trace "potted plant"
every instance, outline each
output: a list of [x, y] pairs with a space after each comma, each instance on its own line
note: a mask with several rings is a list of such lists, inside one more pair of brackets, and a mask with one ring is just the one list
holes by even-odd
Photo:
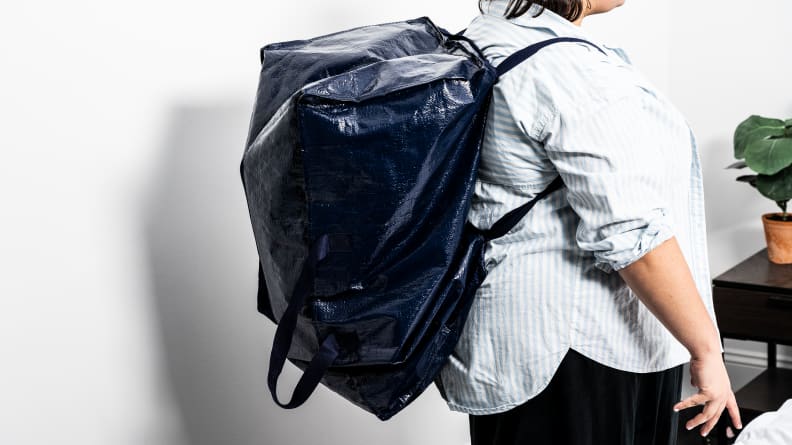
[[726, 167], [741, 169], [747, 167], [757, 173], [736, 177], [737, 181], [746, 182], [755, 188], [764, 196], [776, 202], [782, 212], [762, 214], [762, 218], [769, 260], [774, 263], [783, 264], [792, 263], [792, 215], [787, 210], [787, 205], [792, 196], [792, 119], [783, 120], [763, 117], [758, 115], [751, 115], [737, 126], [734, 133], [734, 156], [738, 161]]

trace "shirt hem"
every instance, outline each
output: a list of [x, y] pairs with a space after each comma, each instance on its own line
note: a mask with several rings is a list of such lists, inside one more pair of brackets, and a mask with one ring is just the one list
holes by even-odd
[[[494, 407], [486, 407], [476, 408], [459, 404], [451, 401], [445, 400], [447, 405], [451, 411], [464, 413], [471, 415], [483, 415], [496, 414], [504, 412], [521, 405], [536, 397], [549, 386], [552, 377], [535, 393], [522, 396]], [[621, 371], [636, 373], [645, 373], [666, 371], [689, 362], [689, 358], [682, 361], [678, 360], [672, 361], [673, 365], [665, 365], [663, 369], [644, 371], [639, 371], [622, 369], [612, 364], [603, 363], [601, 360], [592, 358], [587, 354], [570, 346], [568, 350], [573, 350], [602, 365]], [[560, 361], [556, 364], [553, 376], [557, 372], [565, 354]]]

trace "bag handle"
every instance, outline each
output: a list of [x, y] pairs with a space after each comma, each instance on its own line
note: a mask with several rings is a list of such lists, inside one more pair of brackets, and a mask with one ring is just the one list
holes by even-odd
[[[327, 234], [323, 234], [312, 245], [296, 285], [295, 290], [289, 303], [278, 324], [275, 335], [269, 363], [268, 386], [274, 402], [283, 408], [290, 409], [300, 406], [309, 398], [320, 382], [327, 369], [341, 352], [334, 334], [330, 334], [323, 340], [319, 350], [312, 359], [298, 382], [288, 403], [281, 403], [277, 396], [277, 382], [285, 364], [292, 341], [298, 315], [304, 305], [313, 283], [317, 263], [326, 257], [330, 249], [331, 239]], [[263, 313], [274, 322], [275, 317], [269, 304], [265, 280], [261, 263], [259, 258], [258, 283], [258, 301], [259, 309], [264, 309]], [[240, 174], [244, 190], [246, 190], [243, 159], [240, 163]]]
[[286, 309], [278, 323], [275, 335], [269, 363], [268, 385], [274, 402], [283, 408], [289, 409], [295, 408], [303, 404], [310, 396], [320, 382], [327, 369], [333, 362], [340, 352], [340, 347], [333, 333], [329, 334], [322, 342], [319, 350], [312, 359], [297, 384], [289, 402], [285, 404], [279, 401], [276, 391], [277, 381], [283, 369], [292, 341], [298, 315], [310, 293], [316, 270], [316, 264], [327, 256], [330, 249], [330, 240], [328, 234], [323, 234], [313, 243], [298, 280], [293, 294]]

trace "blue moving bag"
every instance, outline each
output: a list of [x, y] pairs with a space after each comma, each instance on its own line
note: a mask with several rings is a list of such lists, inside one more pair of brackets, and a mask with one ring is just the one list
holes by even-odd
[[[552, 38], [519, 51], [494, 68], [471, 40], [435, 26], [426, 16], [416, 19], [356, 28], [306, 40], [276, 43], [261, 47], [261, 73], [245, 150], [240, 168], [259, 257], [258, 311], [278, 324], [270, 359], [268, 383], [274, 401], [284, 409], [302, 405], [319, 383], [386, 421], [419, 396], [433, 382], [454, 349], [476, 292], [488, 272], [483, 263], [485, 243], [508, 232], [535, 202], [563, 185], [559, 176], [532, 201], [508, 213], [485, 232], [467, 222], [492, 89], [497, 78], [548, 44], [564, 41], [592, 42], [570, 37]], [[279, 402], [276, 392], [277, 380], [287, 359], [304, 372], [289, 403]]]

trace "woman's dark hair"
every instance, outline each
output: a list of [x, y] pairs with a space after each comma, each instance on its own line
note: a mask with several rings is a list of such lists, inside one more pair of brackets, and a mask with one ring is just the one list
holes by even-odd
[[[542, 8], [535, 17], [541, 14], [545, 8], [548, 9], [570, 21], [576, 21], [582, 12], [582, 5], [580, 0], [540, 0], [536, 1], [524, 0], [510, 0], [503, 16], [508, 19], [521, 16], [534, 4], [540, 4]], [[482, 5], [483, 2], [487, 2], [492, 0], [479, 0], [479, 9], [483, 14]]]

